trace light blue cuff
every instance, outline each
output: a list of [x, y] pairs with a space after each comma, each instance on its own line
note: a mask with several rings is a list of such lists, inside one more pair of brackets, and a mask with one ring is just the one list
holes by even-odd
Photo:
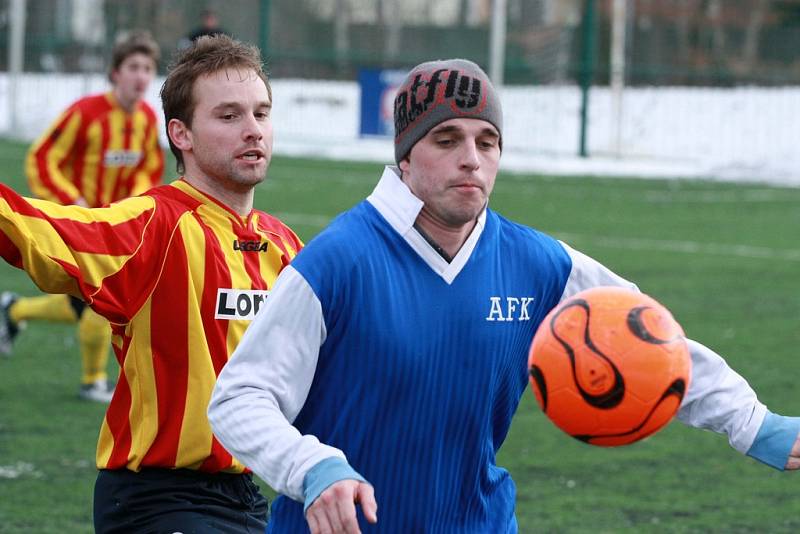
[[304, 506], [304, 513], [308, 508], [319, 496], [323, 491], [333, 484], [341, 480], [351, 479], [363, 482], [367, 481], [358, 473], [343, 459], [336, 457], [329, 457], [313, 466], [305, 475], [303, 487], [305, 499]]
[[746, 454], [751, 457], [781, 471], [785, 469], [792, 447], [800, 432], [800, 417], [789, 417], [774, 414], [768, 411], [764, 420], [753, 443]]

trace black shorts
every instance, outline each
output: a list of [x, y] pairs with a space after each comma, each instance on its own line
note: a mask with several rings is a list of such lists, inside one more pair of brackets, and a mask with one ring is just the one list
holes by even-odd
[[94, 525], [96, 533], [198, 533], [264, 533], [266, 526], [269, 505], [250, 475], [221, 474], [209, 474], [186, 469], [144, 469], [138, 473], [126, 469], [116, 470], [99, 470], [94, 493]]
[[68, 294], [70, 305], [75, 313], [77, 318], [80, 319], [84, 310], [87, 306], [85, 302], [81, 299]]

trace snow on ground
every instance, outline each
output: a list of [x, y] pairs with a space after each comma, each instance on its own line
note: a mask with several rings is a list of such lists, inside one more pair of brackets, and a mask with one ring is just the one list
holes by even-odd
[[[800, 131], [800, 87], [768, 88], [705, 88], [665, 87], [625, 88], [620, 115], [614, 113], [613, 95], [605, 86], [591, 89], [587, 133], [588, 158], [577, 157], [580, 127], [580, 91], [575, 86], [513, 87], [499, 90], [504, 110], [502, 170], [522, 173], [698, 179], [764, 183], [800, 187], [800, 151], [796, 150]], [[360, 136], [361, 90], [356, 82], [280, 79], [272, 80], [273, 103], [274, 149], [276, 154], [389, 163], [393, 160], [392, 141], [387, 138], [364, 138]], [[35, 139], [67, 105], [84, 94], [107, 90], [107, 80], [101, 75], [23, 74], [14, 86], [5, 72], [0, 75], [0, 133], [23, 140]], [[159, 93], [163, 77], [152, 83], [146, 99], [161, 116]], [[390, 118], [390, 108], [382, 110], [383, 118]], [[168, 146], [162, 127], [162, 145]]]
[[[515, 173], [531, 173], [561, 176], [598, 176], [667, 179], [688, 179], [767, 184], [783, 186], [800, 187], [800, 165], [797, 174], [782, 168], [772, 168], [767, 164], [744, 163], [740, 164], [708, 161], [672, 160], [645, 158], [618, 157], [603, 155], [585, 158], [560, 154], [540, 154], [511, 149], [505, 149], [501, 158], [501, 170]], [[379, 164], [392, 164], [394, 156], [392, 140], [371, 138], [325, 142], [318, 140], [283, 140], [276, 138], [274, 148], [275, 154], [288, 156], [372, 162]]]

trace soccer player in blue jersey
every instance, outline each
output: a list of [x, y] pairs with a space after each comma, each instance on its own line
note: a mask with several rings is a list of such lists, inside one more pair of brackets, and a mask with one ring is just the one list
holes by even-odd
[[[264, 306], [219, 377], [208, 411], [213, 430], [224, 446], [283, 495], [274, 500], [268, 532], [516, 533], [514, 482], [495, 461], [527, 382], [527, 351], [536, 328], [550, 309], [581, 290], [598, 285], [637, 287], [585, 255], [540, 232], [512, 222], [488, 208], [502, 147], [502, 116], [499, 99], [483, 70], [467, 60], [425, 62], [410, 71], [395, 100], [395, 166], [387, 167], [371, 196], [335, 220], [282, 271]], [[800, 419], [771, 414], [746, 382], [709, 348], [691, 340], [692, 381], [677, 416], [687, 424], [724, 433], [734, 448], [778, 469], [800, 468]]]

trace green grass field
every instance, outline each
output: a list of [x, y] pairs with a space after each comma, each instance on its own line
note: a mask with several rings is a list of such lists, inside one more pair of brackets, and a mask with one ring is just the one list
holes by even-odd
[[[501, 175], [491, 205], [510, 218], [554, 234], [628, 278], [669, 307], [689, 335], [717, 350], [752, 383], [766, 404], [779, 413], [800, 415], [798, 356], [800, 334], [800, 189], [694, 182]], [[563, 435], [536, 409], [532, 394], [527, 391], [499, 459], [515, 479], [518, 491], [517, 512], [521, 532], [800, 532], [799, 474], [780, 473], [733, 452], [724, 437], [673, 423], [656, 436], [632, 446], [615, 449], [592, 448]], [[79, 357], [72, 325], [30, 324], [19, 338], [12, 359], [0, 359], [0, 532], [72, 533], [90, 532], [95, 442], [104, 407], [78, 401]], [[382, 170], [379, 165], [274, 158], [268, 181], [257, 189], [256, 206], [283, 217], [306, 241], [313, 237], [331, 217], [368, 195]], [[22, 175], [23, 144], [4, 142], [0, 144], [0, 178], [20, 191], [27, 191]], [[22, 272], [1, 264], [0, 288], [36, 295], [36, 290]]]

